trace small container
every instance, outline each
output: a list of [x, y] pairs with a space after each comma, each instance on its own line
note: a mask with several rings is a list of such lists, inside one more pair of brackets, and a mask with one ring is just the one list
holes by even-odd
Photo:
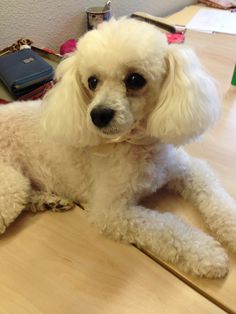
[[97, 28], [98, 24], [102, 23], [104, 21], [108, 21], [111, 17], [111, 10], [110, 8], [98, 7], [91, 7], [86, 10], [87, 16], [87, 26], [88, 30], [93, 30], [91, 29]]

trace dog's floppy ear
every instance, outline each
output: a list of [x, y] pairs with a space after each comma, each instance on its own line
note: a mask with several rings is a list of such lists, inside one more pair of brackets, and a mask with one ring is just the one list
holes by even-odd
[[214, 81], [202, 68], [194, 52], [189, 48], [182, 48], [175, 46], [169, 46], [166, 59], [167, 65], [167, 73], [163, 83], [157, 105], [150, 115], [148, 122], [148, 129], [149, 134], [158, 138], [164, 142], [178, 145], [183, 144], [197, 137], [215, 122], [219, 114], [219, 102], [220, 98]]
[[88, 101], [87, 96], [80, 80], [76, 56], [76, 52], [62, 61], [59, 65], [56, 71], [56, 78], [58, 82], [53, 88], [45, 97], [43, 101], [43, 108], [42, 121], [44, 128], [48, 133], [73, 145], [79, 145], [79, 142], [83, 142], [86, 128], [85, 124], [86, 120], [85, 116], [86, 108], [86, 104]]

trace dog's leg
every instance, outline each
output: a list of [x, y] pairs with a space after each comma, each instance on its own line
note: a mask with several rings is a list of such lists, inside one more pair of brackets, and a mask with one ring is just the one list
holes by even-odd
[[52, 193], [41, 191], [32, 191], [27, 208], [33, 212], [41, 211], [50, 210], [54, 212], [71, 210], [74, 206], [75, 208], [75, 203], [71, 201]]
[[91, 210], [89, 214], [91, 222], [97, 226], [103, 233], [114, 239], [134, 244], [138, 247], [150, 251], [151, 253], [165, 261], [177, 264], [182, 271], [205, 277], [214, 278], [219, 278], [225, 276], [228, 271], [228, 257], [217, 241], [197, 229], [192, 227], [184, 222], [176, 216], [170, 213], [162, 213], [139, 206], [130, 206], [124, 207], [124, 204], [118, 204], [114, 201], [111, 205], [105, 203], [102, 207]]
[[186, 200], [191, 202], [198, 208], [210, 230], [214, 232], [219, 240], [227, 245], [232, 251], [236, 252], [236, 201], [225, 191], [212, 171], [206, 163], [196, 158], [189, 157], [184, 151], [180, 157], [181, 162], [179, 164], [182, 170], [176, 179], [170, 181], [167, 187], [181, 194]]
[[1, 184], [0, 191], [0, 233], [3, 233], [8, 225], [15, 220], [18, 215], [24, 210], [28, 200], [30, 194], [31, 188], [29, 180], [25, 177], [18, 171], [12, 167], [4, 164], [0, 164], [0, 180]]

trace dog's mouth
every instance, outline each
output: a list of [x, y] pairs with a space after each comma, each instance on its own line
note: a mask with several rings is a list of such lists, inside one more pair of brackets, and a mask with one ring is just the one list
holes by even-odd
[[102, 136], [115, 142], [117, 141], [121, 141], [121, 139], [128, 139], [135, 138], [141, 136], [145, 133], [145, 126], [146, 124], [144, 120], [142, 119], [143, 120], [135, 121], [131, 126], [124, 128], [120, 128], [117, 126], [112, 126], [105, 128], [97, 130]]
[[90, 112], [89, 117], [88, 115], [89, 120], [88, 120], [92, 130], [101, 137], [107, 140], [112, 142], [121, 141], [121, 139], [130, 139], [144, 136], [146, 132], [146, 119], [137, 119], [139, 118], [134, 119], [131, 114], [122, 111], [120, 112], [113, 109], [108, 106], [102, 105], [96, 105]]
[[121, 135], [119, 134], [123, 132], [120, 132], [120, 129], [116, 127], [111, 127], [113, 128], [105, 129], [101, 129], [100, 132], [101, 132], [105, 135], [108, 136], [119, 135]]
[[128, 134], [130, 133], [130, 129], [128, 130], [121, 129], [117, 127], [111, 127], [109, 128], [99, 129], [95, 130], [98, 131], [95, 133], [99, 133], [102, 138], [103, 136], [103, 138], [113, 142], [119, 141], [120, 138], [124, 137]]

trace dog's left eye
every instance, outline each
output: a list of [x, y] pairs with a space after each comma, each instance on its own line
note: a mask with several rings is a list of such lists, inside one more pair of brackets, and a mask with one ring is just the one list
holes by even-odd
[[93, 76], [92, 76], [88, 78], [88, 85], [90, 90], [95, 90], [99, 81], [97, 77]]
[[145, 86], [146, 82], [145, 78], [141, 75], [137, 73], [133, 73], [126, 77], [125, 82], [124, 80], [127, 89], [134, 90], [138, 90]]

